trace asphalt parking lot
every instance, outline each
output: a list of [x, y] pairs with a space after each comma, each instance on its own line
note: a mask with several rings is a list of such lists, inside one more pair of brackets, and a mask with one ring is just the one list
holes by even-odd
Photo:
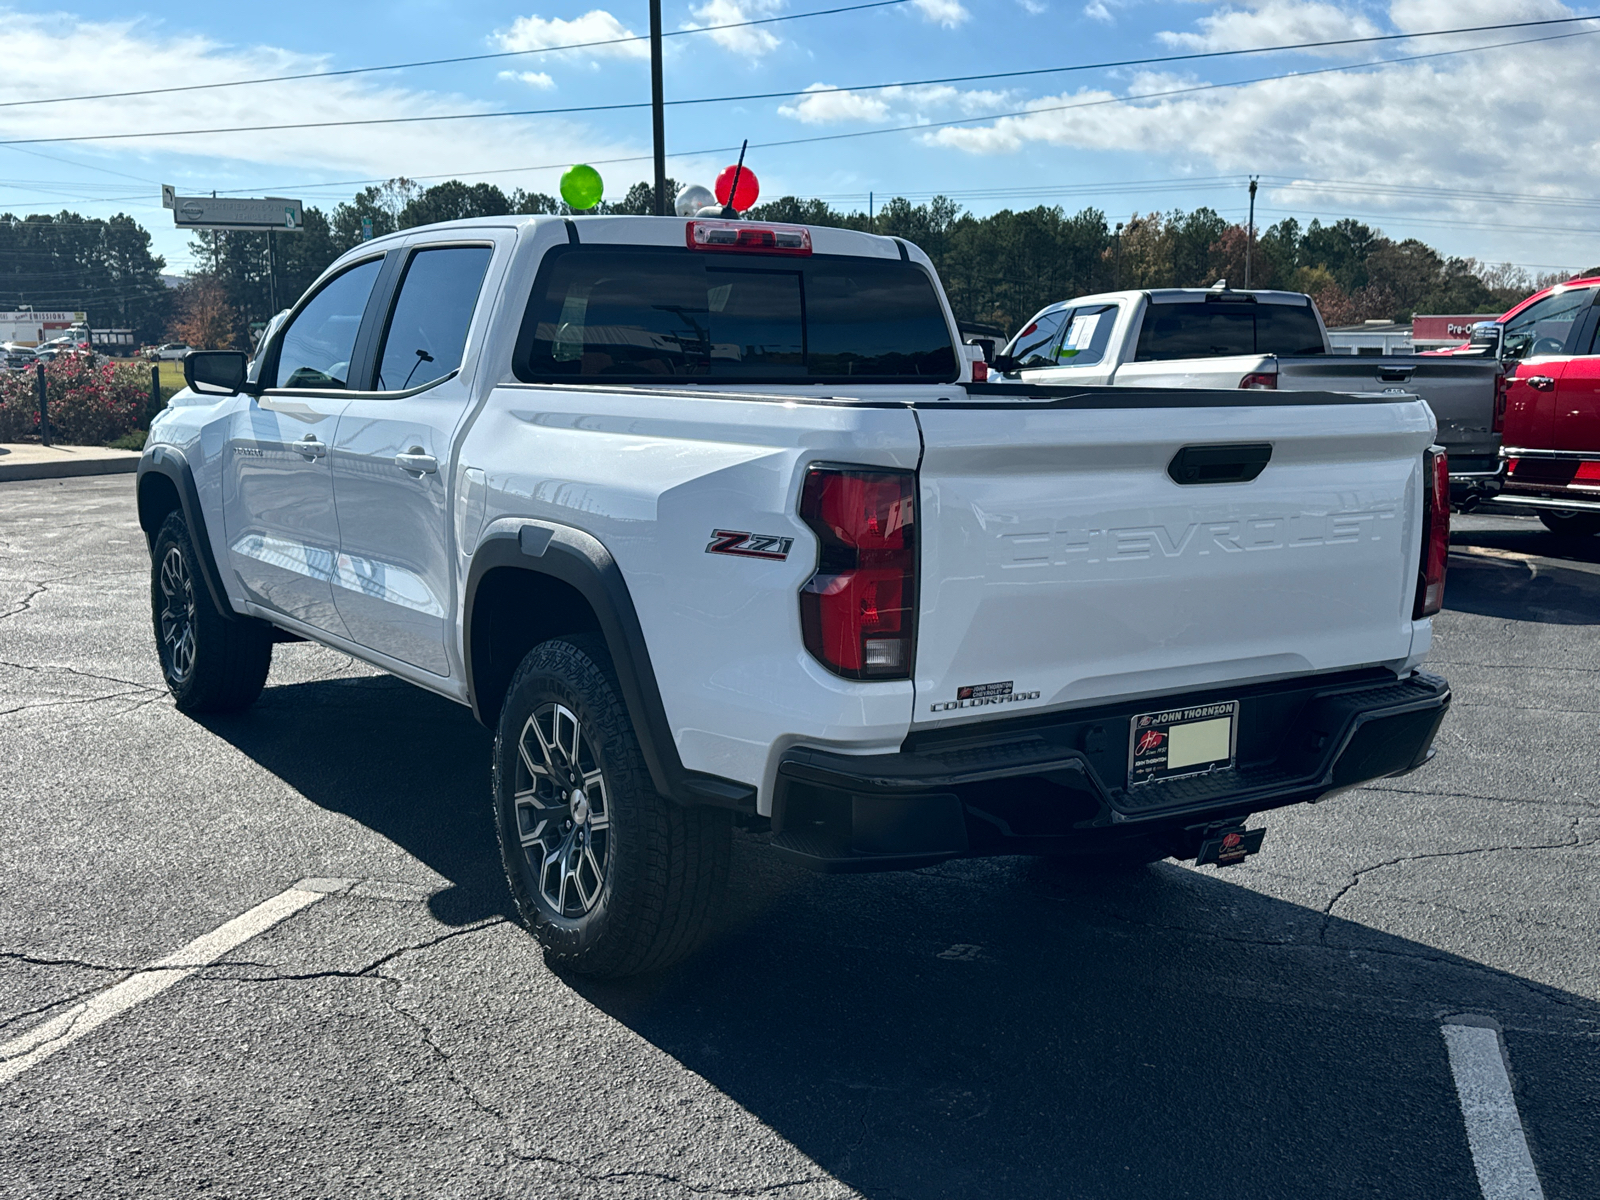
[[[1443, 1028], [1499, 1029], [1515, 1107], [1490, 1116], [1521, 1127], [1544, 1197], [1600, 1197], [1600, 647], [1600, 540], [1564, 544], [1528, 517], [1459, 517], [1431, 668], [1451, 679], [1456, 697], [1433, 762], [1418, 773], [1314, 807], [1267, 814], [1264, 853], [1227, 872], [1163, 863], [1125, 878], [1086, 878], [1039, 860], [983, 860], [892, 876], [820, 877], [773, 861], [758, 834], [740, 834], [725, 928], [708, 948], [670, 975], [602, 986], [557, 977], [508, 912], [488, 810], [488, 736], [464, 710], [311, 645], [278, 646], [267, 693], [246, 715], [195, 722], [173, 710], [151, 646], [147, 559], [127, 477], [0, 484], [0, 1189], [6, 1196], [1160, 1197], [1475, 1197], [1486, 1193], [1462, 1105], [1476, 1105]], [[30, 1036], [55, 1021], [65, 1044], [23, 1063]]]

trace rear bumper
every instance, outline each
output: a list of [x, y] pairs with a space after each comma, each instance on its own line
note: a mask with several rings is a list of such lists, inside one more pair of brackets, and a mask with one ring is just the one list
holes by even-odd
[[[962, 856], [1110, 851], [1132, 842], [1156, 843], [1173, 855], [1192, 858], [1204, 829], [1260, 811], [1322, 799], [1378, 778], [1402, 774], [1425, 762], [1451, 699], [1446, 680], [1420, 672], [1400, 681], [1385, 671], [1148, 699], [1128, 704], [912, 735], [895, 755], [852, 756], [797, 746], [780, 760], [773, 812], [773, 847], [780, 855], [816, 870], [853, 872], [912, 868]], [[1222, 772], [1130, 788], [1125, 784], [1129, 721], [1140, 712], [1233, 699], [1240, 700], [1238, 766]]]

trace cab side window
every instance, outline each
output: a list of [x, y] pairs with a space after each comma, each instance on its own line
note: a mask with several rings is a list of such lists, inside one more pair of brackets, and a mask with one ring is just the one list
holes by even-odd
[[1509, 360], [1564, 353], [1576, 320], [1586, 311], [1594, 294], [1593, 288], [1556, 292], [1529, 306], [1506, 323], [1502, 343], [1502, 358]]
[[1100, 305], [1078, 308], [1072, 312], [1061, 346], [1056, 352], [1057, 364], [1063, 366], [1087, 366], [1099, 364], [1104, 358], [1118, 312], [1116, 305]]
[[329, 281], [294, 317], [282, 334], [273, 381], [267, 385], [282, 388], [343, 389], [347, 386], [352, 357], [362, 318], [383, 260], [372, 259], [352, 267]]
[[493, 250], [487, 246], [454, 246], [419, 250], [409, 259], [380, 352], [376, 389], [394, 391], [414, 388], [436, 381], [459, 368], [476, 303]]
[[1073, 313], [1069, 308], [1037, 315], [1012, 341], [1005, 352], [1017, 360], [1018, 367], [1058, 366], [1056, 352], [1062, 333]]

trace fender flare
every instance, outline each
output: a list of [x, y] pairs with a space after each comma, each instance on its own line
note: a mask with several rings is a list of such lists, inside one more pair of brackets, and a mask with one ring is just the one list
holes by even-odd
[[474, 716], [481, 723], [493, 729], [473, 677], [473, 615], [478, 588], [489, 571], [506, 568], [548, 576], [570, 586], [584, 598], [598, 619], [652, 782], [660, 793], [684, 805], [707, 805], [755, 814], [757, 789], [750, 785], [685, 768], [678, 754], [635, 605], [618, 564], [598, 539], [573, 527], [537, 520], [522, 520], [519, 528], [499, 531], [482, 540], [472, 557], [464, 595], [463, 622], [463, 654], [468, 695]]
[[179, 502], [179, 508], [188, 527], [199, 559], [200, 570], [208, 593], [217, 611], [227, 620], [240, 620], [227, 595], [215, 558], [191, 469], [181, 452], [168, 445], [155, 446], [141, 458], [136, 471], [136, 492], [140, 525], [151, 548], [161, 522], [148, 523], [144, 501], [147, 477], [157, 474], [173, 483]]

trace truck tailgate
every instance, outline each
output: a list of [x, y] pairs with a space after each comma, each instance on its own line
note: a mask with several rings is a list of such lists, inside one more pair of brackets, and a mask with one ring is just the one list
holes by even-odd
[[1283, 357], [1278, 360], [1278, 389], [1368, 393], [1410, 393], [1421, 397], [1434, 412], [1438, 426], [1437, 440], [1448, 450], [1452, 473], [1495, 471], [1500, 438], [1492, 429], [1497, 378], [1502, 367], [1493, 359], [1405, 356], [1364, 356], [1326, 355], [1300, 358]]
[[[924, 405], [918, 409], [925, 446], [920, 473], [921, 555], [915, 725], [1025, 714], [1045, 709], [1406, 660], [1411, 651], [1413, 602], [1420, 546], [1423, 450], [1433, 441], [1434, 422], [1422, 402], [1309, 394], [1091, 389], [1052, 401]], [[1179, 484], [1167, 470], [1185, 446], [1270, 445], [1270, 461], [1248, 482]]]

